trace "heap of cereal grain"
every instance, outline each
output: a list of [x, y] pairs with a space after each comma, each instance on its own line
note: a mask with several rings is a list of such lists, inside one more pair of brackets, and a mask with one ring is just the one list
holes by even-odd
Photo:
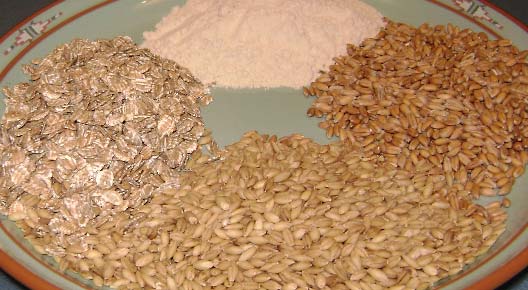
[[417, 173], [397, 168], [390, 164], [375, 164], [365, 159], [353, 146], [343, 146], [342, 142], [322, 146], [298, 134], [281, 138], [248, 132], [241, 140], [226, 147], [217, 161], [197, 150], [181, 175], [179, 186], [162, 186], [149, 203], [125, 213], [120, 213], [87, 238], [90, 248], [85, 250], [73, 245], [60, 261], [98, 285], [106, 284], [119, 289], [304, 289], [426, 289], [440, 279], [455, 274], [479, 255], [487, 251], [505, 229], [504, 218], [506, 214], [496, 203], [486, 208], [474, 206], [459, 210], [450, 207], [448, 203], [431, 194], [423, 182], [428, 172]]
[[145, 49], [139, 49], [128, 37], [118, 37], [111, 40], [88, 41], [76, 40], [56, 48], [51, 54], [23, 68], [32, 81], [4, 89], [7, 107], [2, 119], [0, 131], [0, 212], [15, 220], [25, 233], [37, 240], [46, 237], [43, 251], [60, 257], [76, 237], [83, 236], [93, 228], [105, 223], [115, 214], [142, 205], [162, 183], [174, 181], [179, 170], [184, 164], [188, 155], [197, 148], [197, 141], [205, 133], [198, 106], [207, 104], [211, 99], [201, 84], [184, 68], [171, 61], [157, 57]]
[[320, 127], [326, 130], [328, 136], [337, 136], [361, 145], [363, 153], [370, 159], [395, 164], [404, 169], [429, 173], [428, 182], [435, 184], [433, 191], [450, 200], [452, 207], [463, 208], [471, 204], [471, 199], [481, 196], [505, 195], [511, 190], [514, 180], [524, 172], [524, 167], [528, 162], [528, 111], [528, 66], [526, 62], [527, 51], [521, 51], [508, 40], [489, 40], [485, 33], [478, 33], [448, 25], [432, 27], [426, 24], [416, 28], [404, 24], [389, 22], [386, 27], [377, 37], [364, 41], [359, 47], [349, 46], [347, 55], [335, 58], [336, 62], [305, 90], [305, 94], [318, 96], [307, 113], [311, 116], [325, 116], [325, 120], [320, 123]]

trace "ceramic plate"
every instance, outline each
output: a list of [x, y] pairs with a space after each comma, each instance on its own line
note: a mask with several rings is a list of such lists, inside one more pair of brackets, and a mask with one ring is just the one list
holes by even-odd
[[[182, 4], [183, 1], [156, 0], [144, 1], [136, 0], [100, 1], [59, 1], [40, 11], [0, 39], [0, 86], [11, 86], [28, 78], [21, 73], [21, 65], [27, 63], [32, 59], [46, 55], [58, 45], [76, 38], [110, 38], [119, 35], [129, 35], [138, 43], [142, 42], [142, 31], [153, 29], [154, 25], [167, 13], [172, 6]], [[302, 97], [301, 91], [292, 89], [238, 90], [214, 89], [212, 93], [216, 100], [203, 111], [206, 124], [213, 130], [215, 138], [223, 145], [231, 143], [239, 139], [244, 132], [251, 130], [283, 136], [296, 132], [312, 138], [319, 142], [328, 142], [323, 131], [317, 127], [318, 119], [306, 117], [305, 113], [312, 100]], [[450, 23], [477, 31], [483, 31], [494, 37], [510, 38], [522, 50], [528, 49], [528, 36], [523, 25], [512, 20], [486, 1], [460, 0], [363, 0], [375, 7], [388, 18], [418, 26], [426, 21], [432, 24], [445, 24]], [[528, 264], [528, 210], [528, 201], [524, 191], [528, 186], [528, 176], [524, 175], [518, 180], [509, 196], [513, 205], [508, 209], [509, 217], [507, 229], [490, 251], [458, 275], [443, 281], [437, 287], [444, 289], [491, 289], [504, 282]], [[93, 284], [72, 273], [60, 273], [51, 262], [50, 258], [36, 254], [24, 240], [14, 224], [0, 214], [0, 266], [30, 287], [42, 289], [89, 289]]]

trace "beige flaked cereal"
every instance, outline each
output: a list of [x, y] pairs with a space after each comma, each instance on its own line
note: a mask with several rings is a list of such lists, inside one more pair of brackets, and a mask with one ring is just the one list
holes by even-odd
[[506, 195], [511, 189], [515, 178], [521, 175], [528, 160], [528, 117], [526, 99], [528, 95], [526, 51], [520, 51], [507, 40], [489, 40], [485, 33], [477, 33], [450, 25], [433, 27], [426, 24], [416, 28], [400, 23], [389, 22], [376, 38], [365, 40], [359, 47], [349, 46], [347, 55], [336, 57], [334, 65], [324, 72], [305, 90], [305, 94], [317, 96], [307, 115], [326, 118], [319, 125], [330, 136], [336, 136], [361, 146], [366, 158], [376, 161], [393, 163], [401, 168], [431, 173], [422, 183], [429, 184], [428, 193], [440, 193], [453, 207], [464, 208], [471, 204], [471, 199], [481, 196]]
[[[89, 253], [95, 261], [102, 261], [100, 255], [109, 254], [105, 259], [118, 260], [128, 255], [129, 245], [120, 245], [114, 242], [88, 241], [86, 237], [95, 233], [109, 233], [114, 226], [121, 228], [134, 223], [134, 219], [129, 219], [128, 209], [137, 208], [149, 200], [161, 184], [175, 182], [179, 171], [189, 156], [198, 146], [197, 140], [204, 135], [205, 130], [198, 108], [210, 102], [211, 98], [202, 84], [185, 69], [173, 62], [154, 55], [147, 50], [136, 47], [129, 37], [119, 37], [109, 40], [76, 40], [58, 47], [50, 54], [25, 66], [24, 71], [31, 80], [3, 90], [6, 96], [6, 111], [2, 118], [0, 130], [0, 212], [18, 223], [26, 234], [31, 234], [42, 252], [63, 258], [68, 253]], [[112, 267], [98, 274], [105, 279], [115, 271]], [[148, 262], [148, 257], [135, 261], [142, 266]], [[66, 267], [68, 260], [62, 259], [60, 265]]]
[[[444, 277], [455, 274], [489, 248], [505, 229], [501, 204], [491, 204], [486, 208], [475, 204], [465, 209], [454, 209], [439, 193], [425, 193], [427, 185], [420, 181], [429, 173], [403, 169], [389, 163], [375, 164], [364, 158], [358, 148], [342, 143], [320, 145], [299, 135], [280, 138], [249, 132], [238, 142], [229, 146], [214, 159], [197, 150], [179, 176], [179, 183], [166, 183], [160, 186], [149, 202], [121, 213], [91, 231], [84, 248], [71, 248], [58, 258], [59, 263], [100, 284], [110, 285], [123, 289], [244, 289], [424, 289]], [[45, 239], [37, 237], [31, 242], [42, 246]]]

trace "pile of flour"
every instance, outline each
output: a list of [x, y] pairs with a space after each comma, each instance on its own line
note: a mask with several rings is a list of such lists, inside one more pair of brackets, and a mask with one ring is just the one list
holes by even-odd
[[173, 60], [190, 69], [204, 84], [214, 84], [218, 86], [238, 88], [243, 87], [255, 88], [262, 87], [288, 87], [299, 88], [309, 84], [320, 70], [326, 70], [331, 63], [333, 56], [346, 54], [346, 43], [358, 44], [366, 38], [375, 36], [384, 24], [381, 14], [372, 7], [358, 0], [188, 0], [184, 6], [177, 6], [157, 24], [154, 31], [143, 34], [145, 40], [142, 46], [150, 49], [155, 53]]

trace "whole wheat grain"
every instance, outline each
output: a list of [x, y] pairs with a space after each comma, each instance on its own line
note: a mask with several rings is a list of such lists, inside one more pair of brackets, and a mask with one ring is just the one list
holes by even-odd
[[482, 196], [506, 195], [511, 189], [515, 179], [523, 173], [528, 159], [528, 114], [526, 100], [528, 96], [528, 65], [526, 61], [528, 51], [520, 51], [507, 40], [490, 40], [485, 33], [479, 33], [449, 25], [432, 26], [424, 24], [417, 28], [405, 24], [391, 22], [374, 38], [365, 40], [360, 46], [348, 45], [348, 54], [334, 58], [335, 62], [306, 89], [304, 94], [317, 96], [308, 112], [310, 116], [325, 117], [319, 126], [326, 131], [328, 136], [335, 136], [361, 146], [364, 154], [374, 161], [388, 162], [409, 170], [414, 169], [430, 173], [428, 180], [434, 180], [434, 186], [428, 190], [447, 198], [452, 206], [464, 208], [471, 204], [470, 200]]

